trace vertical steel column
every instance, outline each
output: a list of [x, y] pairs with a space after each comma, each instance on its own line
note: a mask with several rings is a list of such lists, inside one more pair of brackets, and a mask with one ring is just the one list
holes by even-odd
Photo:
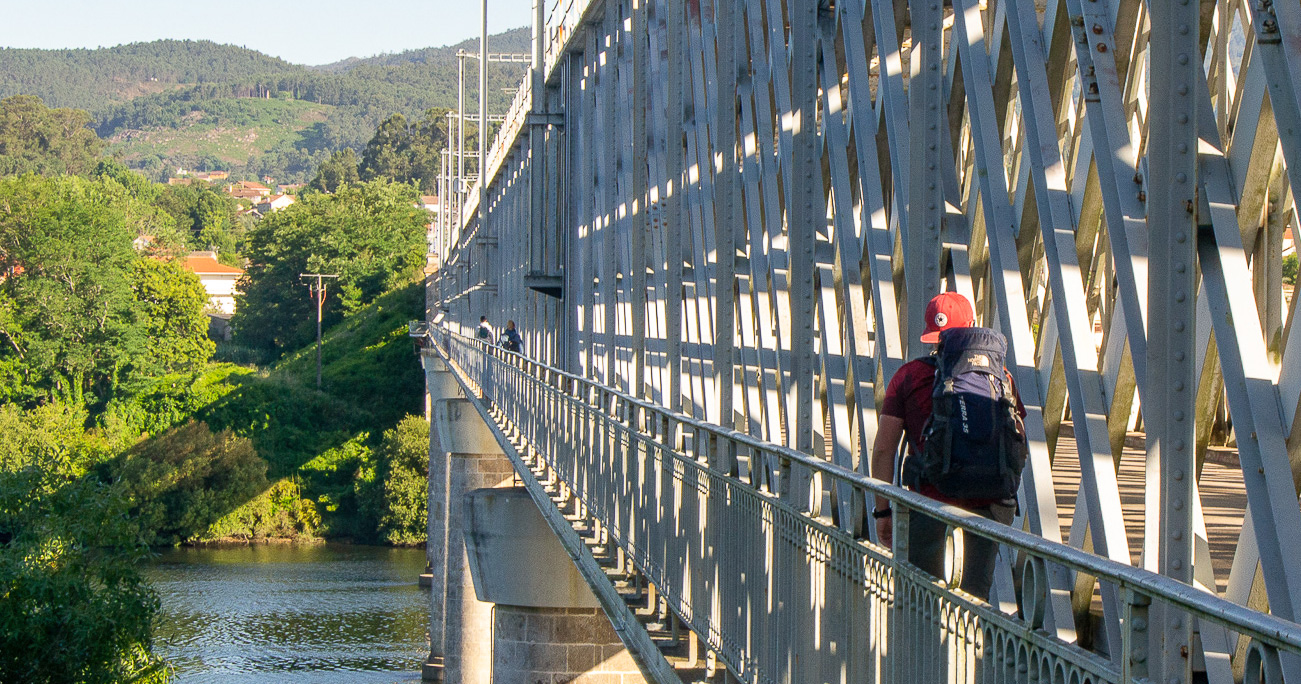
[[668, 359], [668, 407], [674, 411], [682, 411], [682, 344], [683, 262], [682, 255], [683, 227], [686, 216], [686, 206], [683, 200], [685, 178], [683, 140], [683, 64], [684, 0], [665, 0], [666, 12], [666, 96], [664, 106], [666, 138], [666, 167], [668, 184], [666, 202], [666, 227], [665, 234], [667, 259], [666, 270], [666, 352]]
[[[1152, 0], [1150, 108], [1149, 112], [1148, 167], [1153, 182], [1149, 184], [1148, 223], [1153, 254], [1149, 269], [1149, 307], [1147, 382], [1144, 411], [1148, 438], [1148, 472], [1158, 469], [1160, 480], [1160, 505], [1157, 511], [1160, 532], [1158, 565], [1159, 573], [1191, 584], [1193, 557], [1192, 519], [1195, 475], [1194, 449], [1195, 435], [1194, 422], [1197, 374], [1195, 366], [1197, 195], [1197, 98], [1202, 62], [1198, 45], [1199, 5], [1188, 0]], [[1191, 620], [1173, 610], [1159, 610], [1158, 625], [1151, 635], [1161, 641], [1152, 648], [1156, 682], [1188, 682], [1191, 676]]]
[[791, 386], [787, 390], [793, 401], [788, 402], [788, 430], [792, 435], [795, 448], [806, 453], [813, 453], [814, 354], [814, 278], [816, 230], [825, 223], [826, 210], [821, 174], [819, 135], [817, 127], [817, 2], [798, 2], [789, 7], [791, 68], [790, 75], [791, 97], [790, 125], [793, 129], [790, 180], [787, 189], [787, 228], [789, 236], [790, 309], [791, 329]]
[[647, 257], [647, 205], [649, 200], [647, 135], [646, 131], [648, 35], [646, 0], [630, 0], [631, 26], [631, 72], [632, 82], [627, 89], [631, 91], [631, 115], [632, 156], [630, 174], [630, 188], [625, 189], [625, 201], [631, 210], [631, 252], [629, 285], [631, 290], [630, 305], [630, 382], [631, 394], [639, 399], [645, 397], [646, 375], [646, 325], [648, 300], [646, 271]]
[[[736, 143], [736, 101], [737, 85], [736, 32], [736, 0], [715, 0], [714, 16], [717, 64], [714, 99], [714, 155], [721, 156], [721, 166], [715, 178], [714, 217], [717, 262], [715, 294], [716, 298], [714, 332], [714, 377], [719, 405], [718, 415], [722, 425], [731, 428], [735, 427], [734, 408], [735, 373], [737, 356], [735, 349], [735, 301], [737, 236], [744, 236], [745, 227], [739, 220]], [[729, 453], [713, 452], [714, 466], [730, 474], [735, 466], [735, 456]]]
[[[528, 157], [525, 166], [529, 187], [527, 221], [524, 225], [527, 235], [527, 260], [524, 264], [524, 275], [531, 273], [550, 273], [545, 267], [546, 221], [544, 217], [549, 211], [549, 204], [546, 200], [546, 186], [548, 175], [547, 149], [545, 144], [547, 126], [537, 121], [526, 124], [529, 147]], [[545, 37], [543, 0], [533, 0], [533, 27], [531, 64], [528, 78], [532, 113], [540, 116], [546, 113], [545, 83], [543, 55]]]
[[487, 58], [487, 0], [481, 0], [481, 25], [479, 74], [478, 110], [479, 126], [478, 132], [479, 140], [478, 171], [479, 193], [478, 215], [480, 235], [486, 236], [488, 212], [486, 167], [487, 155], [487, 124], [486, 101], [488, 59]]
[[944, 200], [941, 173], [940, 136], [948, 133], [947, 126], [941, 130], [944, 74], [941, 70], [942, 27], [943, 15], [939, 0], [913, 0], [910, 4], [913, 47], [911, 58], [912, 68], [908, 91], [910, 102], [910, 145], [914, 158], [909, 167], [910, 178], [896, 178], [896, 184], [909, 186], [909, 204], [907, 212], [905, 260], [904, 264], [908, 323], [904, 344], [909, 356], [918, 356], [921, 348], [919, 338], [925, 326], [924, 313], [927, 302], [938, 292], [940, 283], [939, 267], [941, 252], [940, 231]]

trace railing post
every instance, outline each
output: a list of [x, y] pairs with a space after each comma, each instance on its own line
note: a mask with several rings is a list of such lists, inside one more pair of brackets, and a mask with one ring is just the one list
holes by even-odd
[[1124, 609], [1124, 628], [1122, 636], [1123, 651], [1120, 660], [1123, 682], [1145, 681], [1149, 674], [1149, 665], [1148, 658], [1151, 642], [1148, 631], [1150, 598], [1130, 588], [1126, 590]]
[[892, 526], [893, 539], [891, 547], [892, 593], [888, 610], [889, 622], [885, 627], [887, 648], [885, 656], [889, 663], [887, 670], [891, 673], [890, 684], [912, 681], [915, 673], [909, 672], [907, 665], [911, 659], [904, 656], [911, 645], [908, 634], [915, 631], [910, 623], [916, 618], [906, 613], [911, 608], [904, 605], [907, 601], [907, 591], [905, 575], [901, 567], [908, 557], [910, 518], [910, 511], [908, 507], [897, 503], [893, 505]]

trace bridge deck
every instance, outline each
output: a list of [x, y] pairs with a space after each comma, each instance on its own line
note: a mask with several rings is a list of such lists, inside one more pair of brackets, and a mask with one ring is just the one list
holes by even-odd
[[[1212, 562], [1219, 593], [1225, 592], [1244, 517], [1246, 502], [1246, 491], [1235, 452], [1213, 449], [1208, 454], [1199, 483], [1200, 492]], [[1118, 480], [1132, 562], [1137, 565], [1141, 562], [1145, 501], [1143, 436], [1129, 437], [1123, 452]], [[1059, 441], [1053, 474], [1063, 539], [1069, 539], [1077, 494], [1081, 486], [1080, 472], [1075, 441], [1066, 425]]]

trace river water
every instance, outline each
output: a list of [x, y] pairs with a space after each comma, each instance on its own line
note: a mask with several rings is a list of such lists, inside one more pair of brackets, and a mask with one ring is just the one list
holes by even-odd
[[163, 601], [155, 633], [156, 651], [174, 665], [180, 684], [279, 682], [290, 684], [319, 684], [419, 682], [419, 666], [428, 651], [428, 592], [415, 583], [425, 563], [424, 550], [326, 544], [322, 545], [266, 545], [214, 548], [181, 548], [165, 550], [145, 571]]

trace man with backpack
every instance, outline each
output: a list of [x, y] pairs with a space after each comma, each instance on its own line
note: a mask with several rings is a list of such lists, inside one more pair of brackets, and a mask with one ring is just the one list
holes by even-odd
[[479, 325], [476, 331], [476, 338], [484, 341], [489, 344], [491, 344], [495, 337], [493, 328], [489, 323], [486, 316], [481, 316]]
[[[931, 498], [1006, 524], [1012, 521], [1016, 504], [1015, 498], [1027, 452], [1023, 422], [1025, 412], [1005, 367], [1006, 339], [994, 329], [971, 327], [975, 317], [968, 299], [957, 292], [940, 293], [928, 303], [922, 342], [938, 344], [934, 354], [908, 362], [893, 376], [886, 390], [872, 456], [872, 474], [879, 479], [892, 479], [901, 437], [907, 436], [907, 453], [901, 471], [902, 484]], [[946, 524], [917, 511], [909, 512], [909, 561], [932, 576], [943, 576], [946, 549]], [[998, 545], [975, 535], [966, 535], [961, 588], [974, 596], [988, 599]], [[892, 512], [889, 500], [877, 496], [874, 514], [881, 543], [892, 545]]]

